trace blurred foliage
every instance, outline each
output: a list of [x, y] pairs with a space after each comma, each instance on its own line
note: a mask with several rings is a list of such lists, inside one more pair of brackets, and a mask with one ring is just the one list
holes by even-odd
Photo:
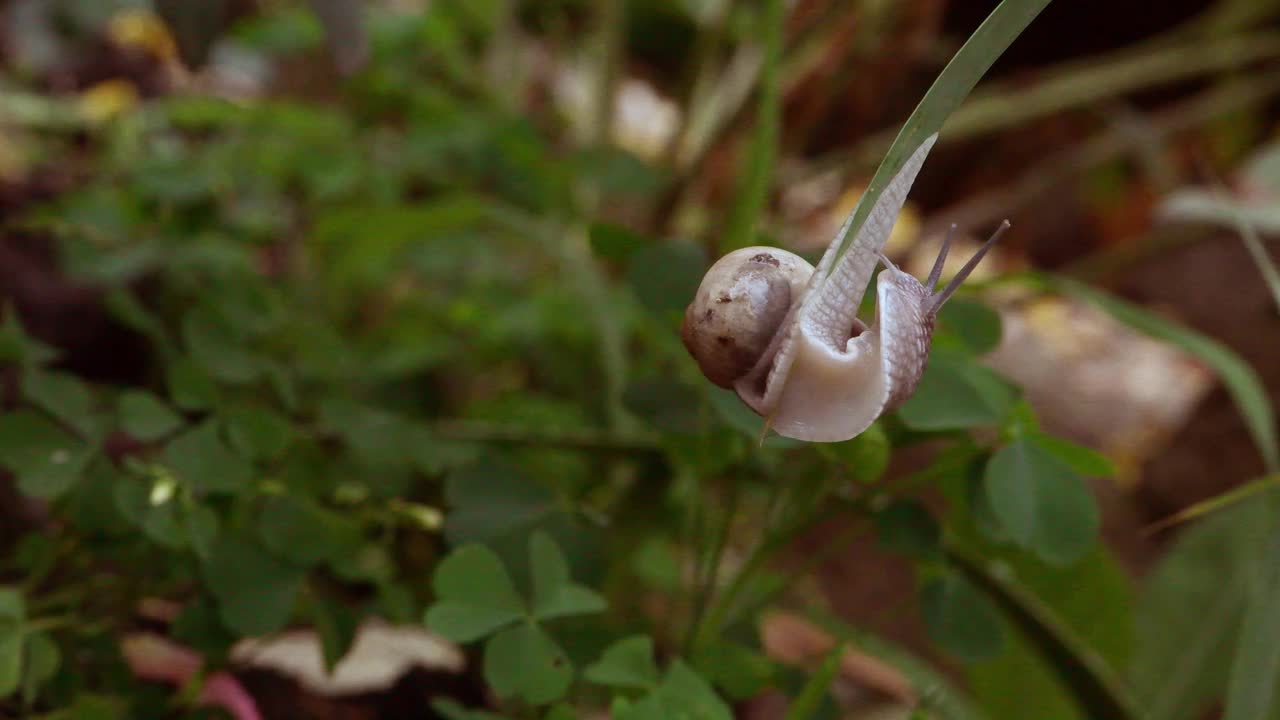
[[[113, 374], [88, 373], [13, 306], [5, 308], [0, 340], [10, 403], [0, 415], [0, 462], [40, 522], [0, 555], [0, 714], [87, 718], [195, 716], [191, 693], [161, 694], [130, 675], [118, 645], [145, 599], [164, 598], [181, 607], [167, 632], [221, 669], [235, 642], [307, 623], [321, 629], [328, 668], [347, 653], [359, 619], [425, 624], [445, 639], [483, 648], [469, 657], [497, 702], [484, 709], [437, 697], [431, 706], [442, 718], [569, 718], [606, 707], [615, 719], [732, 718], [734, 705], [773, 687], [796, 699], [791, 717], [834, 717], [839, 654], [799, 671], [768, 655], [755, 627], [763, 610], [808, 601], [794, 586], [846, 537], [803, 562], [774, 563], [795, 541], [833, 518], [876, 535], [878, 546], [912, 568], [921, 623], [946, 665], [860, 630], [830, 628], [840, 641], [897, 667], [917, 691], [920, 718], [1193, 717], [1228, 688], [1226, 665], [1249, 593], [1273, 596], [1276, 582], [1252, 583], [1268, 521], [1216, 516], [1184, 535], [1136, 595], [1099, 536], [1100, 515], [1086, 480], [1113, 474], [1107, 458], [1042, 430], [1020, 389], [981, 361], [1001, 341], [1001, 316], [971, 296], [942, 311], [928, 369], [914, 398], [850, 442], [817, 446], [762, 435], [762, 420], [700, 376], [678, 340], [681, 315], [717, 248], [775, 241], [768, 200], [785, 133], [779, 124], [792, 61], [782, 2], [429, 2], [362, 12], [350, 1], [268, 2], [254, 14], [231, 2], [154, 3], [164, 26], [138, 20], [150, 2], [58, 3], [20, 3], [31, 34], [14, 78], [32, 85], [74, 38], [111, 26], [167, 66], [233, 62], [315, 66], [325, 39], [344, 80], [325, 76], [246, 100], [189, 85], [182, 91], [94, 86], [74, 104], [20, 93], [0, 113], [0, 128], [30, 127], [32, 162], [64, 170], [72, 181], [0, 224], [18, 242], [49, 242], [57, 272], [107, 313], [93, 353], [126, 360]], [[628, 142], [612, 126], [621, 55], [673, 53], [663, 42], [700, 47], [686, 94], [718, 109], [704, 127], [690, 115], [656, 155]], [[736, 111], [697, 76], [717, 66], [747, 68], [759, 122], [740, 144], [742, 174], [720, 227], [697, 239], [665, 231], [706, 157], [699, 133], [730, 132]], [[906, 125], [875, 177], [887, 177], [921, 138], [938, 129], [997, 57], [1047, 3], [1010, 0], [961, 52]], [[1225, 347], [1081, 284], [1037, 276], [1022, 284], [1084, 296], [1143, 331], [1189, 349], [1221, 372], [1267, 461], [1276, 462], [1275, 418], [1254, 372]], [[537, 66], [520, 27], [595, 69], [594, 133], [579, 135], [573, 112], [513, 93]], [[928, 447], [929, 466], [904, 477], [890, 460]], [[1221, 221], [1224, 205], [1205, 206], [1187, 216]]]

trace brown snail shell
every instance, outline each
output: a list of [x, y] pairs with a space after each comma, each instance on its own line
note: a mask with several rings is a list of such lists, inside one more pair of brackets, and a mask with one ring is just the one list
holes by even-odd
[[777, 248], [757, 246], [733, 251], [718, 260], [708, 271], [686, 311], [681, 333], [683, 342], [705, 376], [719, 387], [731, 388], [754, 367], [783, 321], [792, 303], [801, 295], [813, 272], [813, 266], [797, 255]]

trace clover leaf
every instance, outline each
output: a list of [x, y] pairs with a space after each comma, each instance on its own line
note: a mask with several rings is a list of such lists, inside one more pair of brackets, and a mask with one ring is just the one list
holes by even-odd
[[500, 697], [520, 696], [534, 705], [549, 703], [563, 696], [571, 684], [573, 673], [573, 666], [559, 645], [535, 622], [530, 620], [498, 632], [487, 641], [484, 652], [484, 675], [494, 692]]
[[540, 624], [542, 620], [601, 611], [605, 606], [603, 598], [589, 589], [572, 582], [564, 555], [545, 532], [533, 534], [529, 547], [533, 590], [531, 603], [522, 597], [498, 555], [487, 547], [473, 543], [456, 549], [438, 565], [433, 581], [438, 601], [426, 611], [425, 622], [430, 629], [455, 642], [472, 642], [488, 636], [484, 651], [484, 672], [486, 680], [500, 698], [517, 696], [534, 705], [551, 703], [564, 695], [572, 682], [573, 667], [564, 651]]
[[587, 668], [584, 673], [586, 678], [596, 684], [613, 687], [651, 689], [657, 685], [660, 679], [659, 671], [654, 660], [654, 649], [653, 638], [646, 636], [633, 636], [617, 641], [605, 650], [600, 660]]
[[525, 616], [524, 603], [518, 594], [510, 577], [497, 555], [487, 547], [479, 545], [466, 545], [454, 551], [439, 564], [434, 576], [434, 587], [439, 601], [427, 611], [425, 622], [432, 630], [455, 642], [473, 642]]
[[604, 609], [606, 604], [603, 598], [589, 589], [571, 582], [567, 561], [550, 536], [543, 532], [533, 534], [530, 543], [530, 553], [533, 582], [533, 596], [532, 615], [539, 620], [547, 620], [558, 617], [598, 612]]

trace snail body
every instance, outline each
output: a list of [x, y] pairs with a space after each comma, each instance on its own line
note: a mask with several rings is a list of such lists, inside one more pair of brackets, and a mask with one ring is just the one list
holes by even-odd
[[[901, 405], [915, 390], [927, 364], [936, 314], [1008, 226], [1007, 221], [941, 291], [934, 293], [953, 235], [949, 233], [928, 278], [923, 282], [896, 267], [880, 252], [914, 180], [937, 135], [927, 137], [881, 194], [845, 253], [836, 258], [849, 223], [838, 233], [816, 268], [794, 254], [775, 248], [752, 247], [730, 253], [711, 266], [687, 311], [681, 337], [706, 377], [719, 386], [732, 388], [747, 406], [767, 419], [769, 427], [782, 436], [813, 442], [840, 442], [864, 432], [880, 415]], [[858, 306], [877, 265], [886, 267], [877, 277], [875, 318], [869, 326], [857, 317]]]

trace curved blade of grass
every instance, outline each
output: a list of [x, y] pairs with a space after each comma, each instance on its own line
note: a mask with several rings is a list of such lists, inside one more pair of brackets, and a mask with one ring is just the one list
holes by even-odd
[[808, 720], [815, 717], [840, 668], [840, 661], [846, 649], [844, 644], [839, 644], [827, 656], [817, 670], [813, 673], [789, 708], [785, 716], [785, 720]]
[[990, 571], [982, 561], [952, 548], [947, 548], [947, 557], [966, 577], [990, 596], [1027, 639], [1042, 655], [1090, 718], [1097, 720], [1135, 720], [1142, 717], [1128, 692], [1102, 658], [1090, 648], [1059, 620], [1056, 615], [1026, 590]]
[[1140, 307], [1088, 286], [1071, 280], [1031, 272], [1026, 277], [1043, 287], [1084, 300], [1102, 309], [1116, 319], [1143, 333], [1174, 345], [1194, 355], [1211, 367], [1221, 380], [1239, 409], [1269, 473], [1280, 472], [1280, 442], [1277, 438], [1276, 418], [1265, 388], [1255, 371], [1230, 349], [1213, 339], [1161, 317]]
[[839, 258], [856, 235], [882, 192], [924, 140], [940, 130], [953, 111], [957, 108], [995, 61], [1052, 0], [1003, 0], [966, 42], [943, 70], [902, 127], [840, 234], [835, 257]]
[[766, 32], [756, 124], [749, 148], [747, 171], [738, 190], [731, 212], [727, 229], [721, 243], [721, 251], [726, 252], [755, 244], [757, 223], [767, 200], [777, 148], [781, 115], [781, 103], [779, 85], [779, 67], [781, 59], [785, 13], [783, 0], [768, 0], [766, 4], [765, 23]]

